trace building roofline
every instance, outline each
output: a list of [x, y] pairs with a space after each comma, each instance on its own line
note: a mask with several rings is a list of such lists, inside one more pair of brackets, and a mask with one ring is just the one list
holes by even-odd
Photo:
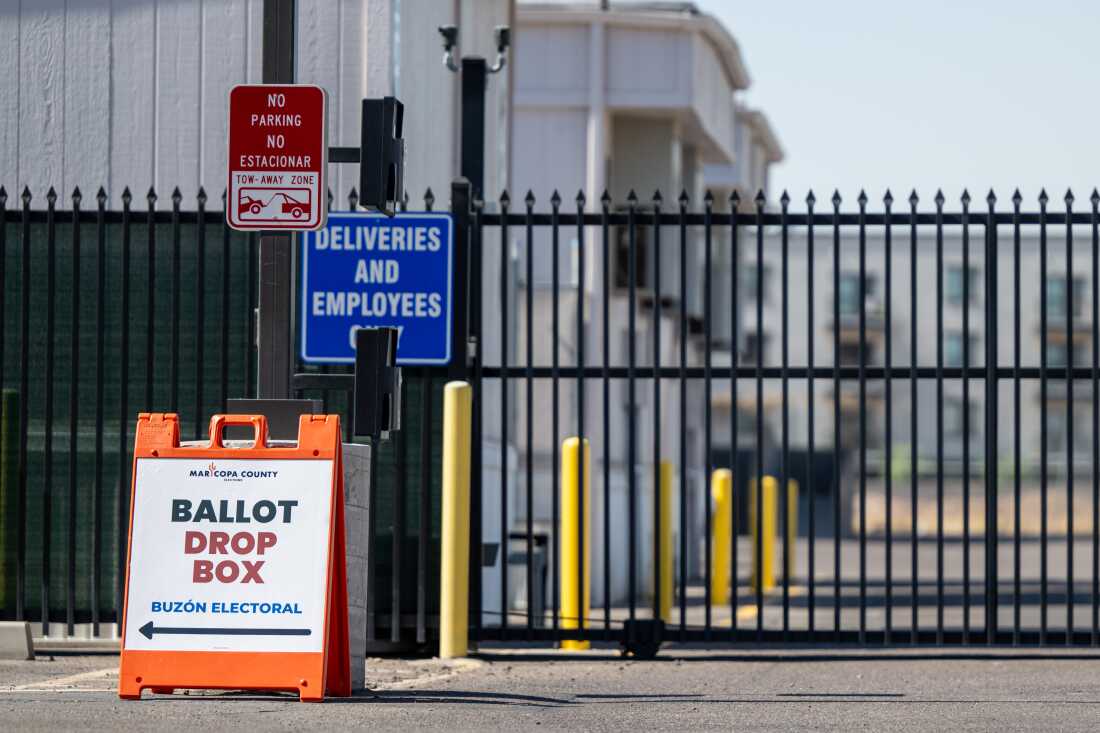
[[602, 10], [599, 6], [586, 4], [531, 2], [519, 2], [516, 7], [517, 20], [540, 23], [587, 23], [600, 22], [612, 26], [651, 28], [675, 28], [699, 32], [715, 50], [734, 90], [745, 90], [752, 84], [738, 43], [722, 23], [712, 16], [701, 11], [692, 2], [651, 2], [614, 5], [608, 10]]
[[776, 163], [783, 160], [785, 153], [777, 136], [766, 115], [760, 110], [745, 108], [741, 108], [740, 111], [745, 115], [744, 119], [753, 131], [760, 142], [764, 145], [769, 163]]

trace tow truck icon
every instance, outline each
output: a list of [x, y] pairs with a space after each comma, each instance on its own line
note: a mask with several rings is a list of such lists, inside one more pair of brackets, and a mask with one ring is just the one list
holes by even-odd
[[238, 204], [238, 216], [249, 214], [256, 216], [260, 215], [262, 211], [274, 202], [279, 202], [279, 211], [283, 214], [287, 214], [296, 219], [301, 219], [311, 214], [311, 208], [310, 203], [295, 200], [285, 193], [279, 192], [266, 201], [251, 196], [242, 192]]

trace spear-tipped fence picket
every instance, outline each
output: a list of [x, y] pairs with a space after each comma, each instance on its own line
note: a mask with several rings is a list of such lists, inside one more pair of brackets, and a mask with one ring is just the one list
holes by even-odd
[[[472, 639], [511, 641], [581, 639], [630, 641], [640, 627], [623, 621], [653, 617], [645, 599], [657, 548], [639, 547], [662, 510], [655, 493], [661, 459], [676, 462], [679, 505], [675, 611], [660, 638], [690, 641], [830, 641], [869, 644], [933, 643], [1100, 644], [1100, 389], [1097, 192], [1079, 209], [1069, 191], [1057, 211], [1044, 191], [1029, 212], [1019, 191], [1001, 208], [992, 190], [979, 207], [965, 191], [954, 206], [938, 191], [926, 209], [914, 191], [898, 211], [890, 191], [876, 205], [861, 191], [848, 212], [838, 191], [822, 213], [812, 191], [796, 212], [786, 191], [770, 206], [763, 194], [691, 197], [685, 190], [668, 207], [663, 197], [562, 196], [554, 191], [540, 212], [536, 195], [471, 202], [468, 188], [457, 182], [451, 193], [459, 263], [470, 266], [457, 338], [479, 343], [459, 371], [475, 385], [474, 506], [498, 514], [499, 538], [482, 537], [482, 512], [474, 511]], [[15, 396], [5, 400], [3, 470], [4, 618], [35, 620], [38, 634], [117, 619], [133, 418], [139, 410], [179, 411], [189, 438], [201, 436], [206, 416], [255, 389], [256, 237], [231, 231], [204, 191], [187, 200], [176, 188], [165, 203], [151, 188], [141, 200], [127, 189], [113, 199], [101, 188], [90, 205], [78, 188], [62, 206], [56, 190], [13, 199], [0, 187], [0, 383]], [[712, 515], [700, 489], [713, 468], [731, 466], [742, 488], [768, 474], [801, 479], [805, 521], [797, 545], [783, 547], [803, 569], [784, 576], [777, 598], [744, 589], [748, 576], [736, 561], [745, 505], [732, 504], [734, 584], [728, 609], [690, 601], [692, 583], [710, 587]], [[603, 509], [588, 540], [602, 551], [593, 569], [602, 601], [585, 629], [564, 631], [556, 610], [561, 588], [551, 576], [545, 619], [535, 606], [535, 520], [546, 519], [549, 558], [558, 557], [558, 480], [539, 460], [557, 466], [559, 441], [568, 434], [593, 443], [593, 494], [612, 507], [613, 485], [624, 484], [621, 516]], [[422, 368], [421, 431], [393, 444], [385, 479], [401, 486], [390, 511], [394, 562], [400, 565], [405, 502], [417, 502], [415, 600], [390, 576], [388, 617], [371, 605], [368, 629], [402, 642], [407, 604], [412, 603], [416, 643], [430, 637], [433, 455], [431, 394], [443, 373]], [[520, 540], [527, 583], [525, 612], [509, 607], [509, 573], [498, 573], [495, 608], [483, 604], [482, 546], [496, 542], [501, 564]], [[326, 410], [347, 410], [346, 379], [334, 390], [303, 376], [298, 393], [324, 398]], [[961, 261], [961, 309], [945, 304], [945, 272]], [[945, 433], [945, 404], [961, 389], [961, 439]], [[961, 492], [962, 532], [950, 537], [945, 511], [956, 482]], [[510, 520], [509, 501], [530, 509], [544, 491], [550, 516]], [[1023, 496], [1033, 482], [1038, 493], [1038, 534], [1030, 538]], [[868, 524], [870, 493], [884, 498], [885, 520], [877, 530]], [[723, 444], [716, 446], [715, 395], [727, 394]], [[1052, 531], [1048, 503], [1056, 494], [1070, 520]], [[944, 339], [957, 320], [964, 335], [957, 364]], [[844, 310], [842, 276], [856, 278], [856, 311]], [[919, 504], [934, 496], [933, 530], [918, 525]], [[562, 283], [562, 233], [576, 265]], [[536, 414], [536, 388], [549, 390], [550, 415]], [[549, 251], [550, 273], [538, 273], [539, 247]], [[923, 308], [931, 308], [934, 330], [922, 337]], [[561, 294], [570, 291], [572, 323], [561, 314]], [[535, 286], [549, 274], [547, 308]], [[968, 334], [977, 325], [983, 344], [976, 354]], [[909, 503], [907, 528], [891, 513]], [[982, 281], [970, 281], [974, 261], [985, 266]], [[299, 366], [302, 375], [345, 370]], [[755, 607], [752, 623], [737, 622], [745, 607]], [[1061, 244], [1050, 275], [1051, 237]], [[972, 497], [984, 508], [984, 518], [971, 517]], [[1087, 488], [1085, 506], [1073, 502], [1079, 487]], [[405, 460], [413, 442], [420, 459]], [[624, 330], [622, 349], [610, 337]], [[984, 295], [972, 308], [972, 288]]]
[[[176, 187], [168, 198], [169, 208], [151, 187], [142, 199], [126, 187], [114, 200], [100, 187], [91, 207], [79, 187], [66, 200], [53, 188], [38, 196], [25, 187], [12, 207], [7, 189], [0, 187], [0, 344], [0, 385], [13, 392], [3, 421], [14, 451], [3, 453], [2, 542], [2, 618], [35, 620], [35, 634], [74, 633], [76, 624], [89, 624], [98, 636], [101, 623], [114, 623], [120, 601], [133, 426], [139, 411], [179, 411], [186, 439], [202, 438], [210, 413], [224, 411], [228, 398], [255, 394], [254, 310], [257, 296], [256, 235], [232, 231], [225, 223], [225, 192], [215, 210], [202, 187], [189, 202]], [[341, 411], [349, 401], [344, 393], [318, 395]], [[358, 196], [353, 189], [345, 200], [354, 208]], [[425, 206], [435, 203], [429, 190]]]

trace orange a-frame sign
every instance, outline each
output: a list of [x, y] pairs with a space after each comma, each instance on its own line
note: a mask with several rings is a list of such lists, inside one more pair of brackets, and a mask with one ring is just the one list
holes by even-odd
[[[142, 413], [137, 423], [119, 685], [120, 698], [139, 699], [144, 688], [160, 694], [179, 688], [242, 689], [296, 691], [303, 702], [351, 694], [340, 419], [334, 415], [302, 415], [296, 446], [267, 446], [267, 419], [257, 415], [216, 415], [211, 419], [208, 445], [180, 446], [177, 414]], [[255, 438], [247, 448], [225, 448], [222, 436], [227, 425], [249, 425]]]

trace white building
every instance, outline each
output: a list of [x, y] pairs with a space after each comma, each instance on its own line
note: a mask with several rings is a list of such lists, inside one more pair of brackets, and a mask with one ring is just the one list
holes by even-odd
[[[262, 0], [34, 0], [0, 0], [0, 61], [6, 70], [0, 85], [0, 182], [14, 199], [26, 185], [38, 209], [51, 185], [64, 202], [78, 185], [88, 202], [101, 185], [107, 191], [111, 208], [118, 209], [123, 188], [129, 187], [139, 208], [151, 186], [158, 194], [157, 208], [170, 208], [173, 188], [180, 188], [183, 209], [193, 209], [200, 186], [216, 202], [226, 184], [228, 90], [235, 84], [262, 82]], [[414, 209], [428, 186], [434, 191], [437, 209], [448, 208], [451, 182], [459, 173], [461, 76], [444, 68], [438, 25], [459, 26], [458, 54], [495, 58], [494, 26], [514, 24], [513, 0], [297, 0], [296, 81], [321, 85], [328, 91], [329, 143], [338, 146], [359, 146], [361, 99], [394, 95], [405, 104], [406, 186]], [[486, 101], [485, 181], [487, 190], [499, 192], [510, 185], [512, 68], [511, 62], [489, 80]], [[345, 208], [349, 191], [358, 184], [356, 166], [331, 164], [328, 178], [335, 208]], [[499, 562], [485, 572], [485, 608], [499, 609]], [[489, 542], [498, 538], [497, 512], [485, 511], [484, 533]], [[489, 445], [500, 445], [499, 423], [489, 421], [484, 434]], [[493, 477], [493, 461], [500, 451], [486, 448], [485, 472]], [[497, 262], [486, 262], [486, 281], [496, 278]], [[486, 396], [486, 414], [494, 414], [494, 398]]]
[[[512, 207], [518, 210], [528, 189], [536, 196], [536, 211], [548, 211], [551, 192], [559, 191], [563, 211], [575, 212], [577, 191], [585, 191], [587, 212], [600, 212], [602, 191], [609, 192], [613, 211], [626, 211], [628, 194], [635, 191], [638, 211], [652, 211], [654, 192], [661, 191], [664, 211], [675, 211], [681, 190], [690, 197], [689, 211], [701, 211], [704, 192], [713, 187], [717, 210], [726, 210], [726, 197], [735, 188], [745, 192], [766, 189], [768, 166], [783, 155], [763, 115], [740, 106], [737, 95], [751, 83], [737, 43], [725, 27], [689, 3], [615, 4], [609, 11], [594, 3], [520, 3], [517, 9]], [[592, 602], [602, 604], [605, 568], [603, 522], [609, 513], [613, 603], [624, 601], [627, 589], [628, 424], [636, 426], [637, 573], [640, 590], [651, 587], [654, 413], [652, 381], [637, 381], [635, 414], [630, 414], [625, 382], [612, 381], [609, 445], [603, 437], [602, 382], [590, 380], [586, 386], [585, 431], [592, 444]], [[629, 354], [627, 233], [619, 226], [613, 232], [608, 274], [603, 272], [599, 228], [585, 231], [583, 283], [578, 281], [580, 244], [576, 229], [561, 230], [558, 262], [560, 335], [558, 357], [563, 366], [577, 365], [577, 295], [582, 294], [586, 365], [603, 364], [604, 325], [601, 307], [605, 274], [609, 283], [609, 363], [623, 367]], [[702, 317], [702, 248], [697, 231], [688, 236], [686, 263], [689, 291], [682, 300], [679, 288], [680, 257], [675, 226], [661, 232], [667, 244], [656, 262], [650, 228], [637, 228], [637, 314], [634, 342], [638, 366], [653, 365], [655, 323], [653, 316], [658, 272], [662, 302], [660, 361], [665, 366], [679, 363], [680, 342], [686, 340], [690, 365], [702, 363], [702, 338], [695, 327]], [[577, 431], [577, 395], [574, 383], [562, 380], [558, 405], [559, 435], [549, 431], [553, 405], [549, 383], [536, 384], [532, 419], [537, 425], [529, 456], [534, 468], [533, 507], [525, 506], [527, 446], [523, 445], [527, 415], [522, 384], [514, 391], [517, 471], [513, 501], [515, 529], [521, 530], [529, 510], [537, 527], [549, 531], [552, 514], [552, 445]], [[690, 386], [688, 425], [679, 425], [679, 387], [672, 379], [661, 383], [662, 459], [681, 465], [677, 435], [686, 432], [690, 573], [699, 572], [706, 490], [702, 394], [697, 383]], [[528, 339], [523, 328], [529, 287], [533, 306], [533, 364], [550, 365], [553, 342], [549, 335], [553, 303], [550, 233], [542, 226], [532, 239], [533, 283], [524, 282], [527, 242], [523, 231], [513, 231], [511, 244], [517, 275], [516, 336], [509, 363], [524, 364]], [[611, 464], [610, 506], [603, 504], [603, 461]], [[715, 299], [729, 296], [716, 280]], [[689, 326], [685, 334], [680, 325], [685, 308]], [[714, 310], [728, 313], [728, 300]]]
[[[459, 26], [459, 54], [495, 57], [494, 25], [513, 27], [513, 51], [502, 73], [490, 77], [487, 94], [485, 192], [490, 212], [500, 191], [510, 190], [515, 211], [529, 188], [545, 212], [552, 190], [559, 189], [567, 211], [582, 188], [593, 212], [606, 188], [618, 210], [633, 189], [644, 212], [659, 189], [669, 211], [683, 189], [699, 211], [705, 189], [713, 187], [719, 211], [734, 188], [746, 198], [767, 186], [768, 166], [783, 155], [764, 115], [744, 107], [737, 96], [751, 83], [736, 41], [720, 23], [686, 3], [637, 3], [604, 11], [596, 4], [514, 3], [510, 0], [298, 0], [296, 80], [321, 85], [329, 92], [329, 143], [346, 146], [358, 144], [360, 99], [393, 94], [405, 103], [406, 183], [413, 208], [430, 185], [440, 209], [447, 206], [450, 182], [459, 174], [460, 78], [442, 66], [439, 25]], [[151, 186], [165, 209], [178, 186], [186, 209], [202, 186], [215, 201], [225, 186], [227, 92], [233, 84], [261, 82], [262, 0], [44, 0], [34, 3], [0, 0], [0, 61], [9, 71], [0, 82], [0, 180], [10, 193], [28, 186], [38, 201], [52, 185], [63, 199], [78, 185], [87, 196], [103, 185], [116, 209], [124, 186], [140, 201]], [[524, 506], [525, 405], [514, 383], [509, 416], [501, 420], [500, 388], [487, 379], [483, 397], [484, 428], [482, 533], [486, 543], [500, 540], [501, 456], [507, 456], [508, 528], [521, 530], [528, 511], [544, 530], [550, 521], [551, 446], [576, 430], [576, 391], [565, 379], [559, 401], [560, 435], [552, 435], [540, 418], [550, 412], [549, 386], [540, 383], [535, 393], [540, 428], [531, 452], [537, 471], [534, 507]], [[613, 517], [612, 567], [625, 567], [626, 425], [632, 419], [637, 427], [638, 507], [642, 530], [650, 526], [653, 426], [652, 384], [637, 384], [638, 413], [628, 415], [623, 383], [613, 383], [611, 445], [602, 446], [599, 387], [589, 383], [585, 423], [593, 448], [594, 528], [609, 510]], [[651, 364], [654, 347], [652, 302], [662, 296], [661, 362], [673, 365], [685, 340], [691, 364], [701, 363], [702, 294], [697, 286], [703, 254], [694, 232], [687, 243], [689, 292], [680, 298], [678, 247], [667, 247], [656, 261], [650, 232], [639, 230], [638, 317], [634, 335], [639, 365]], [[578, 292], [584, 295], [585, 350], [590, 364], [602, 359], [601, 271], [595, 229], [586, 232], [585, 281], [578, 284], [577, 233], [562, 233], [560, 267], [561, 364], [574, 364]], [[534, 282], [523, 282], [526, 243], [515, 230], [509, 243], [509, 364], [522, 363], [528, 337], [522, 328], [526, 295], [532, 293], [537, 334], [549, 327], [552, 271], [548, 232], [540, 228], [534, 243]], [[701, 392], [693, 384], [689, 425], [678, 426], [678, 390], [662, 383], [662, 459], [681, 462], [674, 436], [686, 432], [689, 472], [690, 567], [698, 568], [705, 489]], [[482, 349], [487, 364], [499, 363], [501, 352], [500, 244], [497, 232], [485, 232]], [[628, 345], [624, 233], [617, 230], [610, 272], [610, 363], [625, 365]], [[328, 176], [338, 209], [356, 182], [353, 166], [332, 165]], [[483, 608], [498, 611], [502, 552], [483, 578]], [[602, 602], [602, 534], [593, 533], [594, 601]], [[638, 534], [639, 583], [649, 583], [651, 536]], [[603, 507], [601, 480], [605, 447], [613, 469], [611, 507]], [[534, 362], [550, 363], [549, 339], [534, 338]], [[625, 573], [613, 574], [613, 596], [620, 601], [625, 590]], [[716, 298], [728, 297], [729, 288], [715, 287]], [[681, 332], [681, 313], [692, 326]]]
[[[810, 365], [810, 337], [814, 338], [812, 367], [858, 366], [860, 341], [859, 242], [855, 227], [843, 227], [838, 261], [830, 227], [816, 227], [813, 261], [808, 258], [805, 226], [790, 228], [788, 271], [788, 364], [795, 368]], [[912, 306], [913, 269], [909, 228], [893, 226], [889, 289], [883, 228], [875, 225], [867, 229], [865, 309], [866, 364], [871, 367], [931, 368], [937, 365], [936, 231], [930, 226], [919, 227], [916, 248], [916, 311]], [[911, 451], [915, 444], [920, 493], [926, 502], [935, 495], [937, 460], [937, 396], [935, 379], [918, 379], [915, 404], [909, 379], [902, 376], [887, 386], [881, 379], [869, 380], [866, 387], [867, 463], [870, 532], [884, 531], [885, 478], [893, 476], [895, 531], [908, 532], [910, 511]], [[1071, 301], [1067, 284], [1065, 226], [1047, 228], [1046, 317], [1047, 367], [1064, 369], [1072, 342], [1072, 367], [1089, 367], [1093, 361], [1092, 250], [1089, 227], [1074, 227]], [[942, 277], [943, 367], [985, 366], [987, 345], [985, 227], [978, 221], [970, 227], [969, 271], [965, 270], [960, 227], [945, 227]], [[1043, 340], [1039, 232], [1035, 225], [1024, 225], [1020, 234], [1020, 289], [1015, 286], [1013, 227], [999, 226], [997, 272], [997, 367], [1014, 366], [1017, 303], [1019, 307], [1020, 367], [1038, 368]], [[1024, 378], [1020, 384], [1019, 426], [1021, 485], [1026, 495], [1039, 485], [1041, 434], [1046, 431], [1052, 510], [1063, 527], [1070, 435], [1066, 379], [1052, 377], [1047, 384], [1046, 421], [1044, 426], [1039, 380]], [[966, 403], [961, 378], [948, 376], [942, 387], [944, 489], [950, 501], [960, 496], [966, 470], [971, 475], [972, 521], [979, 526], [985, 477], [985, 378], [971, 380]], [[757, 345], [763, 344], [763, 366], [780, 367], [783, 337], [781, 244], [777, 229], [769, 228], [764, 242], [763, 287], [758, 294], [755, 242], [742, 247], [741, 366], [755, 366]], [[789, 381], [789, 439], [792, 452], [806, 451], [812, 433], [817, 454], [832, 454], [836, 441], [833, 379], [818, 377], [813, 390], [814, 421], [809, 423], [810, 399], [806, 379]], [[856, 511], [860, 417], [857, 381], [842, 380], [840, 407], [842, 526], [851, 531]], [[1000, 378], [998, 395], [998, 463], [1003, 533], [1010, 524], [1015, 466], [1015, 404], [1012, 378]], [[1091, 493], [1093, 386], [1087, 378], [1073, 381], [1073, 465], [1077, 492]], [[755, 380], [740, 379], [738, 401], [742, 414], [741, 451], [754, 448]], [[764, 382], [765, 434], [779, 436], [781, 400], [779, 380]], [[729, 385], [725, 383], [714, 389], [715, 408], [729, 405]], [[888, 388], [892, 404], [891, 436], [887, 444], [885, 403]], [[765, 470], [778, 471], [779, 455], [768, 449]], [[757, 335], [756, 298], [763, 299], [763, 331]], [[834, 299], [834, 262], [839, 262], [839, 304]], [[717, 434], [721, 446], [730, 444], [727, 430]], [[1083, 513], [1075, 518], [1078, 528], [1089, 522]], [[819, 501], [831, 488], [818, 484]], [[963, 444], [969, 445], [969, 464], [964, 464]], [[805, 282], [814, 281], [812, 304]], [[922, 518], [920, 531], [935, 531]], [[792, 212], [804, 212], [803, 205], [792, 203]], [[839, 305], [839, 333], [833, 305]], [[911, 431], [914, 412], [918, 431]], [[891, 332], [889, 354], [885, 334]]]
[[[161, 195], [160, 206], [170, 207], [168, 194], [178, 185], [185, 201], [192, 201], [200, 185], [214, 198], [226, 187], [227, 90], [237, 83], [260, 83], [263, 0], [79, 0], [0, 1], [0, 61], [8, 71], [0, 82], [0, 169], [9, 192], [27, 186], [39, 197], [52, 185], [64, 199], [78, 185], [87, 195], [103, 184], [115, 205], [125, 185], [142, 198], [151, 185]], [[443, 69], [437, 25], [454, 24], [460, 26], [460, 53], [494, 58], [493, 26], [511, 23], [512, 0], [297, 0], [297, 82], [322, 85], [329, 94], [329, 144], [358, 146], [361, 98], [395, 95], [405, 103], [406, 181], [413, 203], [429, 185], [442, 205], [447, 201], [450, 182], [458, 173], [459, 77]], [[486, 185], [497, 191], [509, 182], [510, 68], [506, 67], [488, 87]], [[355, 166], [331, 165], [329, 179], [339, 209], [356, 180]]]

